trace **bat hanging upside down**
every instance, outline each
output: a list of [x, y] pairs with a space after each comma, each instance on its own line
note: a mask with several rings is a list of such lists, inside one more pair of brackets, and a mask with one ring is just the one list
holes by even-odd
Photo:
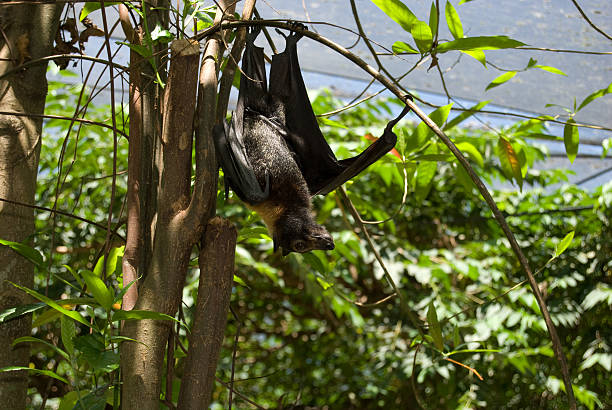
[[[327, 194], [358, 174], [394, 147], [397, 137], [392, 131], [393, 126], [410, 110], [407, 106], [396, 119], [388, 123], [382, 136], [358, 156], [338, 161], [322, 135], [311, 106], [299, 67], [296, 44], [302, 35], [295, 31], [285, 36], [286, 48], [284, 52], [273, 56], [270, 72], [269, 89], [267, 84], [263, 49], [253, 44], [261, 29], [253, 27], [248, 35], [242, 65], [242, 72], [237, 106], [230, 123], [215, 125], [214, 138], [218, 158], [228, 184], [247, 205], [261, 216], [273, 238], [274, 250], [282, 248], [283, 256], [291, 252], [302, 253], [316, 249], [325, 250], [334, 249], [334, 242], [326, 228], [316, 223], [312, 212], [311, 197], [317, 194]], [[300, 30], [306, 27], [296, 24]]]

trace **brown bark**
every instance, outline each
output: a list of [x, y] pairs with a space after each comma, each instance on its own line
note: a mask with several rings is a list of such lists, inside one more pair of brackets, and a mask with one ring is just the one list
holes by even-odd
[[[138, 277], [138, 268], [140, 261], [140, 254], [143, 248], [143, 221], [141, 211], [141, 200], [142, 170], [145, 165], [143, 158], [142, 100], [143, 96], [142, 89], [143, 84], [141, 71], [144, 60], [136, 51], [130, 50], [130, 66], [129, 113], [130, 117], [128, 163], [127, 212], [127, 234], [124, 255], [122, 260], [123, 276], [123, 282], [124, 286], [132, 284], [124, 296], [122, 306], [123, 310], [132, 310], [137, 300], [138, 294], [136, 281]], [[134, 31], [124, 27], [127, 37], [137, 41]], [[122, 23], [126, 20], [122, 19]]]
[[[42, 117], [13, 116], [4, 114], [0, 118], [0, 198], [33, 205], [42, 131]], [[53, 45], [53, 40], [59, 25], [59, 18], [63, 5], [50, 4], [46, 5], [0, 5], [0, 28], [3, 34], [0, 38], [0, 75], [9, 71], [25, 61], [49, 55]], [[17, 72], [0, 80], [0, 110], [11, 112], [43, 114], [47, 90], [46, 64], [39, 64]], [[10, 285], [7, 280], [29, 287], [33, 286], [33, 264], [6, 247], [0, 245], [0, 310], [30, 302], [23, 293]], [[11, 343], [15, 338], [31, 335], [31, 315], [0, 325], [0, 367], [11, 366], [28, 366], [29, 349], [25, 343], [13, 348]], [[34, 217], [32, 208], [0, 202], [0, 238], [18, 242], [27, 241], [34, 232]], [[3, 409], [24, 409], [26, 404], [27, 376], [25, 372], [0, 373], [0, 401]]]
[[[165, 90], [163, 119], [161, 161], [157, 163], [161, 178], [152, 255], [145, 278], [139, 289], [139, 296], [135, 308], [160, 312], [173, 316], [177, 311], [192, 248], [202, 231], [203, 227], [185, 225], [185, 211], [189, 203], [190, 178], [191, 170], [192, 127], [196, 94], [199, 46], [186, 40], [178, 40], [172, 43], [172, 53], [168, 83]], [[142, 320], [126, 322], [123, 334], [141, 343], [124, 343], [122, 350], [122, 364], [124, 380], [121, 405], [125, 409], [158, 409], [165, 347], [171, 325], [169, 321]]]
[[211, 395], [214, 385], [216, 368], [223, 339], [228, 313], [233, 280], [235, 251], [237, 232], [235, 228], [229, 221], [216, 217], [209, 222], [205, 234], [205, 247], [199, 257], [200, 276], [197, 300], [193, 323], [189, 340], [189, 353], [186, 359], [178, 405], [179, 409], [207, 409], [211, 401]]

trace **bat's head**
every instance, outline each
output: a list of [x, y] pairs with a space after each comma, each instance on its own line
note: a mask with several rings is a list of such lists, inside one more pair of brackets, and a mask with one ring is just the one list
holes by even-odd
[[289, 213], [287, 212], [280, 216], [274, 224], [274, 230], [273, 234], [274, 242], [274, 250], [282, 248], [283, 257], [292, 252], [303, 253], [314, 250], [331, 250], [335, 248], [333, 239], [325, 227], [316, 223], [309, 209], [304, 209]]

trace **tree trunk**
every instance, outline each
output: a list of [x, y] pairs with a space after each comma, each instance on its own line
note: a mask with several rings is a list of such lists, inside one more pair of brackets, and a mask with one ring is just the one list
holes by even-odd
[[[189, 210], [190, 200], [191, 163], [193, 120], [195, 108], [199, 54], [199, 46], [186, 40], [173, 41], [169, 78], [165, 90], [162, 137], [161, 161], [157, 163], [160, 174], [160, 184], [152, 256], [143, 282], [139, 289], [135, 309], [161, 312], [172, 316], [176, 314], [182, 295], [182, 290], [191, 252], [203, 229], [203, 223], [189, 224], [185, 222], [191, 219]], [[158, 409], [165, 349], [171, 325], [169, 321], [143, 320], [126, 322], [123, 334], [140, 342], [124, 343], [122, 347], [122, 365], [124, 382], [122, 396], [122, 409]]]
[[[0, 79], [0, 169], [0, 198], [33, 205], [36, 188], [36, 180], [41, 142], [42, 119], [6, 114], [11, 112], [43, 114], [47, 88], [46, 63], [33, 66]], [[3, 34], [0, 38], [0, 76], [28, 60], [49, 55], [59, 26], [59, 19], [63, 4], [42, 5], [0, 5], [0, 28]], [[29, 287], [33, 286], [33, 264], [4, 246], [0, 246], [0, 310], [30, 302], [25, 294], [9, 284], [7, 280]], [[31, 315], [27, 316], [0, 325], [0, 367], [11, 366], [27, 366], [29, 361], [29, 349], [26, 343], [12, 348], [12, 341], [19, 337], [31, 335]], [[32, 208], [15, 205], [0, 201], [0, 238], [17, 242], [28, 241], [34, 232], [34, 217]], [[0, 372], [0, 401], [3, 409], [25, 409], [28, 380], [26, 372]]]

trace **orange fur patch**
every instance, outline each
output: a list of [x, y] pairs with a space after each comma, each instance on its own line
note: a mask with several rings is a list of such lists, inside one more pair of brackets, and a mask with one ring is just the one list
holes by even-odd
[[274, 225], [280, 216], [285, 210], [284, 206], [280, 204], [276, 205], [272, 205], [264, 202], [260, 204], [254, 205], [247, 205], [249, 209], [255, 211], [262, 219], [266, 225], [270, 233], [274, 233]]

